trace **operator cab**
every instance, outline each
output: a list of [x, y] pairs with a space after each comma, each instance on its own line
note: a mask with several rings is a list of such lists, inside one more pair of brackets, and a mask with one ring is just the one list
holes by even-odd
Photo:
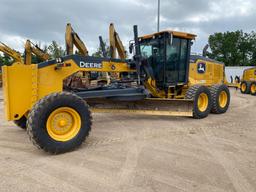
[[196, 35], [186, 33], [171, 31], [163, 31], [161, 32], [152, 34], [141, 37], [139, 39], [140, 50], [142, 58], [147, 60], [148, 65], [151, 67], [154, 78], [156, 81], [157, 87], [162, 88], [172, 87], [173, 86], [186, 84], [188, 81], [189, 64], [190, 50], [192, 44], [192, 40], [195, 40]]

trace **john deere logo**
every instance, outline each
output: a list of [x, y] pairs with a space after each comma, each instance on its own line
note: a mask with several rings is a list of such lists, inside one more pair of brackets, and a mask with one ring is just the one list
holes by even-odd
[[200, 73], [201, 74], [206, 72], [206, 64], [204, 63], [198, 63], [197, 68], [198, 73]]
[[102, 68], [102, 64], [100, 63], [92, 63], [80, 61], [80, 66], [79, 64], [80, 68], [95, 68], [99, 69]]

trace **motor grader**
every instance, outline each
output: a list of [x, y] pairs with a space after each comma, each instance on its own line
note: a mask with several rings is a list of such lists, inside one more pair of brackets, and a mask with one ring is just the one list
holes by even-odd
[[[73, 54], [36, 64], [26, 65], [18, 61], [11, 66], [2, 66], [3, 78], [5, 117], [10, 121], [26, 121], [28, 135], [34, 144], [45, 151], [55, 154], [70, 151], [81, 145], [88, 135], [91, 129], [92, 121], [91, 112], [112, 112], [154, 115], [177, 116], [184, 116], [198, 118], [205, 118], [210, 112], [217, 113], [224, 113], [228, 109], [230, 96], [228, 89], [223, 83], [223, 79], [215, 78], [216, 74], [222, 77], [224, 73], [218, 71], [225, 66], [219, 62], [217, 69], [213, 67], [214, 61], [202, 57], [190, 56], [191, 45], [196, 35], [182, 32], [166, 31], [138, 37], [137, 26], [134, 26], [134, 41], [130, 46], [130, 51], [134, 53], [132, 59], [122, 59], [102, 58]], [[136, 86], [130, 86], [118, 82], [95, 89], [63, 91], [63, 80], [78, 71], [91, 72], [103, 72], [128, 73], [130, 80], [136, 82]], [[203, 76], [209, 75], [209, 80], [205, 81]], [[194, 78], [189, 77], [189, 73], [194, 73]]]
[[241, 93], [246, 94], [250, 94], [255, 96], [256, 94], [256, 67], [254, 67], [244, 70], [243, 75], [240, 86], [240, 89]]

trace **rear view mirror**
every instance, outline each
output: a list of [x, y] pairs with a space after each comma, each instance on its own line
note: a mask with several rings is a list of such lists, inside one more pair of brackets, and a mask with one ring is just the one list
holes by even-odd
[[134, 49], [134, 45], [133, 41], [130, 41], [129, 44], [129, 53], [132, 54]]

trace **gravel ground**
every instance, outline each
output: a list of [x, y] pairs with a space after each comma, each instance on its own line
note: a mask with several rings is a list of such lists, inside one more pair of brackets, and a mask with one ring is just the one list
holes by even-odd
[[176, 192], [205, 192], [209, 191], [220, 192], [228, 191], [247, 192], [256, 192], [256, 114], [256, 97], [241, 94], [231, 89], [232, 99], [230, 110], [224, 115], [211, 115], [207, 118], [200, 120], [185, 118], [150, 116], [143, 116], [119, 114], [94, 114], [92, 132], [84, 144], [77, 151], [55, 156], [49, 155], [34, 147], [29, 140], [25, 131], [17, 127], [11, 122], [6, 122], [3, 117], [3, 102], [0, 95], [0, 191], [51, 191], [70, 192], [87, 191], [112, 192], [116, 191], [139, 192], [171, 191]]

